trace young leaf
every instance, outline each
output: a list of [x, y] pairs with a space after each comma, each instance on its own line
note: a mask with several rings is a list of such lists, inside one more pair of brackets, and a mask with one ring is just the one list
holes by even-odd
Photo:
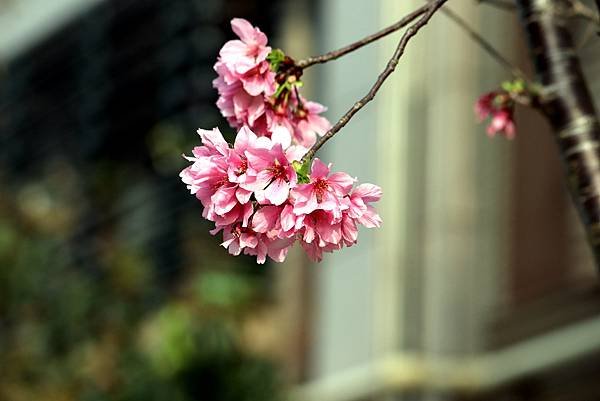
[[277, 72], [278, 72], [280, 64], [284, 61], [285, 57], [285, 53], [280, 49], [273, 49], [267, 56], [267, 61], [269, 61], [270, 65], [272, 71]]
[[298, 161], [293, 161], [292, 165], [297, 175], [298, 183], [305, 184], [303, 183], [308, 183], [310, 182], [309, 173], [309, 165], [310, 161], [307, 160], [306, 162], [302, 163]]

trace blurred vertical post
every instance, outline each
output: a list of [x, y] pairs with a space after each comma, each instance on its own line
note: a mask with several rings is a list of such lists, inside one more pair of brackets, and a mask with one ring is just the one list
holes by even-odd
[[[431, 357], [467, 353], [481, 348], [486, 326], [486, 312], [497, 303], [502, 283], [499, 273], [507, 258], [506, 240], [508, 228], [507, 218], [509, 172], [508, 143], [490, 142], [475, 121], [471, 107], [478, 94], [501, 79], [503, 73], [453, 22], [440, 15], [422, 36], [415, 38], [398, 68], [398, 74], [390, 79], [390, 88], [381, 92], [379, 127], [379, 165], [382, 186], [387, 189], [382, 208], [386, 224], [379, 234], [380, 255], [385, 266], [381, 270], [396, 269], [400, 321], [395, 331], [399, 338], [398, 343], [404, 350], [431, 352]], [[383, 3], [383, 25], [422, 3], [415, 1], [398, 4], [391, 0]], [[489, 13], [491, 9], [474, 7], [466, 3], [449, 4], [476, 28], [481, 13]], [[492, 35], [506, 28], [504, 20], [490, 19], [485, 30]], [[501, 48], [510, 46], [510, 37], [505, 35], [494, 43]], [[384, 44], [381, 54], [382, 62], [395, 44], [391, 41]], [[448, 43], [452, 44], [452, 51], [447, 51]], [[393, 286], [382, 279], [382, 285]]]
[[[382, 270], [377, 257], [378, 244], [375, 239], [378, 231], [363, 229], [359, 235], [358, 244], [335, 254], [326, 256], [315, 272], [315, 295], [318, 299], [318, 307], [315, 311], [315, 346], [312, 352], [315, 375], [320, 378], [369, 362], [377, 351], [375, 322], [377, 289], [375, 281]], [[314, 68], [320, 75], [319, 91], [314, 98], [328, 107], [327, 117], [334, 122], [368, 91], [382, 69], [378, 62], [378, 44], [372, 44], [337, 60]], [[377, 116], [381, 101], [377, 98], [358, 113], [339, 135], [333, 138], [321, 152], [333, 165], [332, 171], [344, 171], [359, 178], [360, 182], [370, 182], [380, 184], [377, 172], [378, 159], [377, 138], [379, 134]], [[317, 55], [348, 44], [382, 28], [380, 13], [382, 0], [367, 1], [361, 0], [328, 0], [320, 2], [318, 18], [320, 22]], [[388, 308], [396, 308], [390, 304]]]

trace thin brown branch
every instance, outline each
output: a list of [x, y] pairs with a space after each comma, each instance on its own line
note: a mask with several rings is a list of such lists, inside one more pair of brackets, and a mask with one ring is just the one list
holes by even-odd
[[375, 97], [384, 82], [395, 69], [408, 43], [419, 31], [423, 27], [428, 23], [431, 18], [447, 0], [435, 0], [427, 4], [426, 12], [412, 25], [406, 30], [401, 38], [393, 55], [386, 65], [385, 69], [381, 72], [376, 81], [367, 94], [353, 105], [325, 135], [320, 138], [306, 154], [302, 159], [303, 163], [312, 159], [317, 151], [342, 128], [346, 125], [353, 116]]
[[429, 10], [429, 5], [423, 5], [423, 6], [408, 14], [397, 22], [379, 31], [364, 38], [339, 49], [320, 55], [297, 61], [296, 66], [303, 68], [309, 67], [315, 64], [324, 63], [331, 61], [356, 50], [375, 41], [401, 29]]
[[485, 39], [472, 28], [469, 25], [465, 20], [449, 8], [444, 6], [441, 11], [467, 33], [472, 40], [474, 41], [497, 62], [509, 71], [513, 75], [526, 81], [530, 81], [523, 72], [523, 71], [513, 64], [505, 57], [489, 42]]

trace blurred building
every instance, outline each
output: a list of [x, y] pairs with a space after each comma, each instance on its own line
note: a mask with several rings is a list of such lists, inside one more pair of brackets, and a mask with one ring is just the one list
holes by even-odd
[[[362, 110], [325, 150], [335, 167], [385, 188], [380, 207], [385, 226], [379, 230], [361, 232], [358, 246], [326, 258], [322, 267], [312, 272], [312, 285], [303, 298], [309, 300], [313, 335], [306, 345], [309, 350], [309, 379], [298, 393], [300, 399], [313, 400], [420, 399], [583, 400], [599, 398], [600, 340], [598, 276], [564, 185], [562, 170], [551, 135], [543, 119], [530, 110], [518, 110], [519, 131], [516, 141], [490, 140], [473, 116], [472, 106], [478, 95], [495, 87], [510, 76], [470, 40], [468, 35], [443, 15], [436, 15], [426, 28], [411, 42], [397, 69], [373, 103]], [[422, 3], [415, 1], [334, 1], [322, 1], [314, 12], [316, 54], [335, 49], [388, 25]], [[334, 121], [368, 90], [394, 51], [397, 35], [321, 68], [318, 100], [329, 106], [329, 117]], [[448, 4], [512, 60], [530, 69], [518, 22], [513, 12], [467, 2]], [[600, 99], [598, 41], [589, 37], [594, 28], [579, 21], [573, 23], [588, 79]]]

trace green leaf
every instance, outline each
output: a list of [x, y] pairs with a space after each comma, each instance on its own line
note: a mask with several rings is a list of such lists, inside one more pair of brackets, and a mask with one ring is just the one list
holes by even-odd
[[501, 88], [507, 92], [515, 94], [519, 94], [524, 92], [528, 90], [527, 84], [523, 79], [519, 78], [518, 78], [513, 81], [506, 81], [502, 82], [501, 87]]
[[520, 79], [516, 79], [513, 84], [513, 91], [518, 92], [524, 92], [526, 88], [526, 84], [524, 80]]
[[310, 181], [309, 173], [310, 165], [309, 167], [310, 161], [305, 161], [303, 164], [299, 161], [293, 161], [292, 165], [297, 174], [298, 183], [302, 184], [311, 182]]
[[280, 49], [273, 49], [267, 56], [267, 61], [269, 61], [270, 65], [272, 71], [277, 72], [279, 69], [280, 64], [284, 61], [285, 57], [285, 53]]
[[241, 306], [249, 302], [254, 294], [253, 282], [242, 276], [230, 273], [210, 272], [206, 272], [199, 277], [195, 287], [201, 300], [208, 305], [224, 307], [232, 307]]

